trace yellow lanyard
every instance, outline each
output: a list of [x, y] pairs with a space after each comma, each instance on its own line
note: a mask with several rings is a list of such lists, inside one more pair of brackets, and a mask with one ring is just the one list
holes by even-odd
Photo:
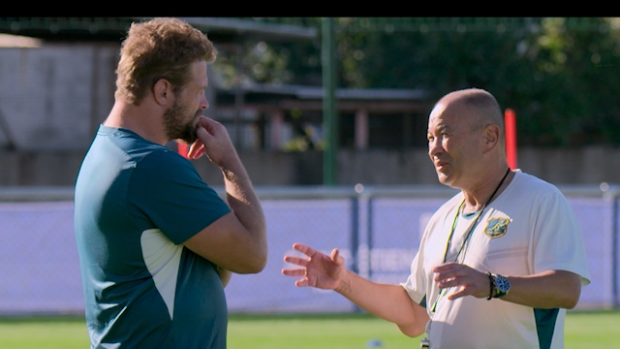
[[[475, 219], [469, 227], [468, 227], [466, 232], [467, 234], [460, 247], [455, 257], [453, 262], [456, 262], [463, 251], [469, 239], [483, 212], [486, 204], [478, 213]], [[459, 206], [456, 212], [451, 229], [447, 242], [446, 247], [443, 258], [443, 262], [445, 264], [451, 242], [456, 226], [458, 219], [458, 217], [465, 200], [463, 200]], [[440, 290], [438, 296], [431, 309], [434, 314], [437, 304], [445, 292], [446, 290], [445, 288]]]
[[[478, 213], [475, 219], [471, 225], [467, 228], [466, 233], [467, 234], [460, 247], [453, 261], [455, 263], [462, 252], [463, 252], [466, 244], [471, 236], [473, 231], [479, 220], [486, 206], [486, 204]], [[459, 206], [456, 212], [448, 239], [447, 241], [442, 263], [446, 263], [446, 261], [449, 250], [453, 236], [457, 223], [459, 214], [461, 210], [465, 200], [463, 200]]]
[[[456, 262], [463, 251], [477, 224], [488, 203], [492, 201], [495, 195], [503, 183], [510, 171], [509, 167], [504, 176], [488, 200], [481, 209], [473, 222], [466, 231], [466, 236], [461, 245], [457, 253], [453, 262]], [[459, 214], [465, 201], [464, 198], [457, 209], [447, 241], [442, 263], [446, 263], [446, 260], [450, 246], [456, 226], [458, 219]], [[444, 293], [445, 293], [446, 288], [440, 290], [437, 300], [433, 304], [431, 310], [434, 314], [437, 304]], [[464, 262], [465, 257], [463, 257]]]

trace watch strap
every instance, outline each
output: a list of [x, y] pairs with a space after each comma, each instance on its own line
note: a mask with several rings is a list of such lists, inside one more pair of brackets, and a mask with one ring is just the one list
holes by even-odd
[[488, 275], [490, 284], [490, 290], [489, 295], [487, 298], [487, 300], [491, 300], [493, 297], [495, 286], [494, 278], [492, 273], [488, 271]]

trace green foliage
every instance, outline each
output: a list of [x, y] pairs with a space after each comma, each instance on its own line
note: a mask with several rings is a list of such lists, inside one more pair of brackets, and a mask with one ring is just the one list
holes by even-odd
[[[341, 87], [358, 88], [425, 88], [433, 101], [450, 91], [470, 87], [484, 88], [494, 94], [502, 107], [515, 109], [517, 116], [519, 145], [551, 146], [620, 145], [620, 30], [620, 19], [592, 18], [537, 18], [520, 21], [505, 18], [505, 24], [492, 31], [488, 24], [479, 25], [470, 19], [453, 18], [454, 30], [419, 30], [433, 21], [417, 25], [414, 19], [363, 19], [337, 18], [336, 36], [338, 59], [338, 82]], [[250, 43], [244, 62], [248, 80], [266, 83], [321, 84], [320, 39], [283, 43]], [[305, 25], [314, 25], [320, 30], [320, 18], [304, 19]]]

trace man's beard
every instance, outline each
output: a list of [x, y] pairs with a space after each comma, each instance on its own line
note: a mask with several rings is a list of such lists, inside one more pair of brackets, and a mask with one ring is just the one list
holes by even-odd
[[197, 126], [197, 117], [202, 113], [201, 109], [197, 111], [189, 122], [185, 123], [184, 122], [187, 118], [188, 113], [185, 107], [180, 105], [175, 101], [174, 105], [164, 113], [163, 120], [166, 134], [169, 140], [179, 139], [190, 145], [195, 142], [197, 138], [196, 132]]

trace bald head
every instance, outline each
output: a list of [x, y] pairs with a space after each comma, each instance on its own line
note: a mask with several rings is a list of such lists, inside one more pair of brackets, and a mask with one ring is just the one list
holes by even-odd
[[429, 155], [435, 166], [441, 183], [454, 187], [463, 189], [475, 187], [496, 175], [502, 175], [506, 168], [505, 149], [502, 114], [498, 103], [490, 93], [480, 89], [466, 89], [452, 92], [446, 95], [436, 103], [429, 117], [428, 129]]
[[444, 109], [451, 108], [466, 109], [471, 112], [462, 115], [468, 115], [471, 120], [467, 120], [473, 130], [481, 128], [490, 125], [498, 125], [500, 132], [500, 139], [503, 143], [504, 127], [502, 113], [499, 104], [492, 94], [484, 90], [475, 88], [459, 90], [450, 93], [441, 98], [435, 105], [434, 109]]

